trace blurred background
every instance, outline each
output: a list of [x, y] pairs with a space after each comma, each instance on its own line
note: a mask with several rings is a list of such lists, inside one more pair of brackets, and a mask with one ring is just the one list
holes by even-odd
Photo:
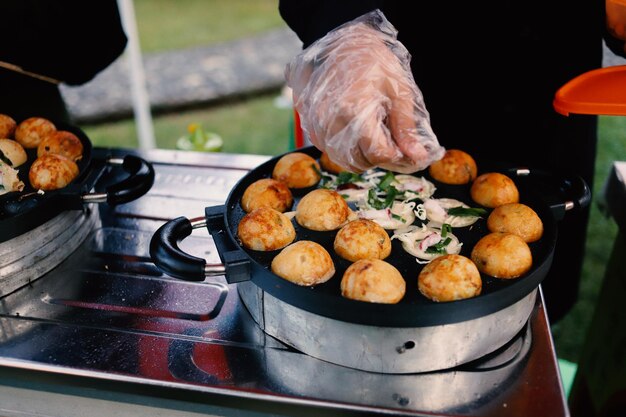
[[[276, 0], [134, 0], [130, 0], [136, 26], [136, 41], [141, 53], [138, 70], [135, 57], [129, 50], [115, 63], [89, 83], [78, 87], [63, 86], [63, 93], [75, 123], [84, 129], [95, 146], [133, 148], [155, 146], [159, 148], [176, 149], [178, 139], [188, 133], [191, 125], [200, 126], [206, 132], [212, 132], [222, 139], [221, 152], [276, 155], [293, 149], [293, 115], [289, 92], [284, 87], [283, 69], [287, 61], [300, 50], [301, 44], [279, 16]], [[575, 307], [567, 317], [552, 327], [557, 354], [560, 359], [566, 383], [575, 368], [582, 349], [617, 230], [615, 223], [600, 211], [601, 192], [613, 161], [626, 160], [626, 117], [600, 116], [600, 137], [595, 188], [580, 297]], [[607, 51], [605, 66], [625, 63]]]
[[[134, 9], [138, 45], [141, 49], [143, 72], [153, 125], [154, 145], [160, 148], [175, 149], [177, 139], [186, 133], [189, 124], [200, 123], [204, 130], [219, 134], [224, 139], [223, 152], [247, 153], [273, 155], [287, 151], [290, 147], [292, 110], [281, 95], [284, 79], [283, 71], [286, 62], [301, 49], [301, 43], [281, 19], [276, 0], [213, 0], [209, 2], [198, 0], [122, 0], [121, 5], [130, 3]], [[95, 146], [139, 147], [141, 138], [133, 111], [133, 61], [131, 40], [124, 55], [90, 82], [78, 87], [63, 86], [62, 91], [74, 122], [85, 129]], [[127, 26], [127, 33], [134, 29]]]

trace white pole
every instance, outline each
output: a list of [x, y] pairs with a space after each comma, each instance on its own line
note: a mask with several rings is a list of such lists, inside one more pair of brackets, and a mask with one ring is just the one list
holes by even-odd
[[135, 14], [133, 0], [117, 0], [123, 25], [128, 39], [127, 48], [125, 52], [130, 73], [130, 80], [133, 108], [138, 134], [139, 145], [140, 149], [151, 149], [156, 147], [152, 121], [150, 103], [142, 60]]

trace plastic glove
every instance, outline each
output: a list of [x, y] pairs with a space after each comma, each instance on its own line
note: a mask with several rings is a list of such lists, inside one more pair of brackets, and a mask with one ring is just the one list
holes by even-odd
[[359, 172], [375, 166], [402, 173], [410, 173], [422, 170], [443, 156], [445, 149], [441, 147], [430, 125], [430, 120], [422, 95], [413, 78], [410, 68], [410, 55], [406, 49], [397, 39], [397, 32], [380, 11], [375, 10], [337, 28], [305, 49], [288, 64], [285, 72], [287, 85], [293, 89], [294, 105], [300, 116], [303, 131], [317, 148], [328, 153], [329, 158], [351, 172]]

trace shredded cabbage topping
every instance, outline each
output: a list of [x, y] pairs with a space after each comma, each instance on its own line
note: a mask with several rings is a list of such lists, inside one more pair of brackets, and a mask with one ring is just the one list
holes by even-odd
[[456, 236], [450, 232], [450, 225], [444, 224], [442, 228], [438, 228], [425, 225], [420, 226], [412, 225], [405, 228], [396, 230], [391, 238], [401, 241], [405, 251], [419, 259], [429, 261], [443, 255], [461, 253], [462, 244]]
[[25, 185], [18, 177], [18, 171], [7, 164], [1, 161], [0, 162], [0, 195], [5, 194], [9, 192], [16, 191], [22, 191]]
[[[424, 177], [402, 174], [395, 174], [390, 171], [374, 168], [359, 174], [344, 172], [336, 175], [323, 171], [321, 187], [335, 190], [347, 201], [354, 204], [357, 217], [371, 220], [388, 230], [394, 230], [392, 238], [400, 241], [404, 250], [415, 257], [418, 263], [427, 263], [439, 256], [460, 253], [463, 243], [451, 232], [452, 228], [470, 226], [483, 217], [487, 210], [480, 208], [472, 208], [461, 201], [450, 198], [433, 198], [437, 187]], [[414, 224], [418, 219], [420, 224]]]

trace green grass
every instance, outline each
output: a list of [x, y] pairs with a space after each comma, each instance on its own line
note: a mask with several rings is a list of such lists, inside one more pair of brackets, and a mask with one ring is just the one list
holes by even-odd
[[[274, 0], [134, 0], [135, 11], [142, 53], [150, 53], [199, 46], [229, 41], [286, 26], [278, 12], [278, 3]], [[154, 115], [154, 130], [157, 147], [167, 149], [174, 149], [177, 138], [187, 133], [187, 126], [191, 123], [200, 123], [205, 131], [215, 132], [224, 139], [223, 152], [275, 155], [288, 151], [291, 138], [291, 110], [276, 108], [272, 103], [276, 94], [222, 104], [218, 107], [211, 107], [168, 115]], [[138, 144], [136, 129], [133, 119], [102, 124], [82, 126], [90, 136], [95, 146], [135, 148]]]
[[[187, 126], [192, 123], [199, 123], [205, 131], [216, 133], [221, 136], [224, 142], [222, 151], [229, 153], [244, 153], [266, 155], [277, 155], [288, 151], [290, 146], [292, 113], [291, 109], [277, 108], [273, 102], [278, 93], [274, 94], [208, 108], [154, 117], [154, 129], [157, 148], [176, 149], [175, 142], [181, 136], [187, 134]], [[138, 143], [134, 120], [122, 120], [124, 121], [82, 127], [93, 142], [94, 146], [136, 148]]]
[[177, 1], [167, 0], [134, 0], [140, 44], [143, 52], [149, 53], [180, 48], [185, 48], [232, 40], [245, 36], [253, 35], [268, 30], [286, 26], [278, 12], [278, 2], [274, 0], [181, 0]]
[[[146, 53], [179, 48], [184, 48], [231, 40], [285, 26], [277, 11], [277, 2], [273, 0], [213, 0], [209, 2], [202, 0], [134, 0], [142, 49]], [[626, 117], [601, 116], [599, 128], [600, 136], [591, 217], [579, 300], [570, 313], [552, 328], [556, 348], [558, 356], [574, 363], [578, 361], [595, 305], [606, 266], [617, 231], [615, 223], [600, 212], [598, 204], [604, 182], [609, 174], [612, 162], [616, 160], [626, 160]], [[289, 150], [292, 111], [275, 107], [272, 102], [277, 94], [254, 98], [213, 107], [154, 117], [154, 127], [157, 144], [160, 148], [173, 149], [177, 138], [187, 132], [187, 124], [200, 123], [205, 130], [218, 133], [224, 140], [223, 152], [276, 155]], [[134, 122], [127, 120], [100, 125], [82, 126], [96, 146], [133, 147], [138, 145]]]

